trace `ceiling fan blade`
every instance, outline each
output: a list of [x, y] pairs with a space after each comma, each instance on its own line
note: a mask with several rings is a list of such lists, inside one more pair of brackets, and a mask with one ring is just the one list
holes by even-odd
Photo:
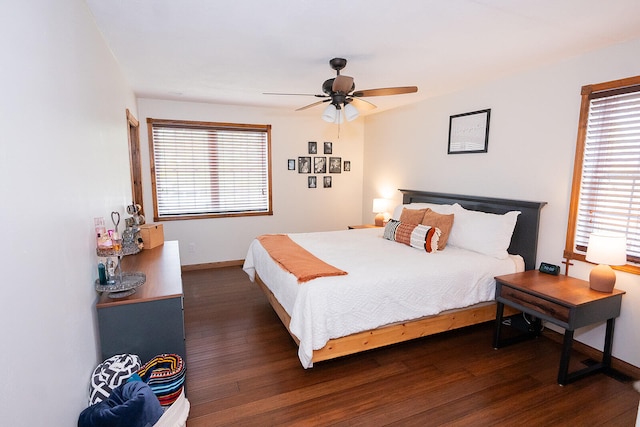
[[366, 100], [357, 98], [350, 98], [350, 103], [354, 105], [358, 110], [363, 111], [369, 111], [374, 109], [378, 107], [377, 106], [370, 102]]
[[310, 104], [297, 109], [294, 111], [299, 111], [307, 109], [321, 104], [326, 102], [330, 101], [330, 98]]
[[408, 86], [404, 87], [383, 88], [364, 90], [354, 92], [351, 96], [360, 97], [377, 96], [381, 96], [401, 94], [412, 93], [417, 92], [418, 88], [415, 86]]
[[308, 96], [321, 97], [325, 97], [328, 95], [322, 94], [309, 94], [291, 93], [262, 93], [265, 95], [278, 95], [297, 96]]
[[347, 93], [351, 91], [353, 87], [353, 77], [341, 75], [337, 75], [334, 80], [332, 88], [333, 92], [342, 92]]

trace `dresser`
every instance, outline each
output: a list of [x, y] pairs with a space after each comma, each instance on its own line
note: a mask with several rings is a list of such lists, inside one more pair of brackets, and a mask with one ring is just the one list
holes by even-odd
[[167, 241], [163, 245], [122, 258], [122, 267], [124, 272], [142, 272], [146, 274], [146, 282], [138, 288], [134, 294], [120, 299], [112, 299], [104, 292], [96, 304], [102, 360], [117, 354], [127, 353], [139, 355], [143, 364], [158, 354], [169, 353], [177, 354], [186, 360], [183, 307], [183, 292], [178, 241]]

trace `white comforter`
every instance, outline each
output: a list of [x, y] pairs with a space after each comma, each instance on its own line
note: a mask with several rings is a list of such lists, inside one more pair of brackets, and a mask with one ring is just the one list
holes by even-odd
[[291, 317], [290, 330], [300, 341], [298, 356], [304, 368], [312, 367], [313, 350], [323, 348], [328, 340], [393, 323], [436, 314], [446, 310], [464, 307], [493, 299], [495, 290], [494, 276], [523, 271], [522, 257], [513, 257], [502, 260], [450, 246], [443, 251], [431, 254], [382, 237], [382, 229], [364, 229], [329, 232], [290, 234], [291, 239], [325, 262], [348, 272], [346, 276], [326, 277], [299, 284], [294, 276], [277, 265], [257, 240], [252, 241], [243, 268], [254, 281], [256, 272]]

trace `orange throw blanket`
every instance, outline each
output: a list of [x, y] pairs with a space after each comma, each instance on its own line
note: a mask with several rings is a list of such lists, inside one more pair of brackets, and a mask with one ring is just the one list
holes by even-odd
[[346, 275], [348, 273], [337, 268], [321, 260], [291, 240], [289, 236], [280, 234], [258, 236], [257, 238], [275, 262], [279, 264], [282, 268], [296, 276], [299, 284], [316, 278], [330, 276]]

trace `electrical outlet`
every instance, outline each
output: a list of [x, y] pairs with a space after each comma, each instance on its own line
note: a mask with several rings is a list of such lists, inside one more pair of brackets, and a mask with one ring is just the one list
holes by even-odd
[[191, 254], [195, 254], [196, 252], [196, 244], [194, 242], [190, 242], [188, 246], [188, 252]]

